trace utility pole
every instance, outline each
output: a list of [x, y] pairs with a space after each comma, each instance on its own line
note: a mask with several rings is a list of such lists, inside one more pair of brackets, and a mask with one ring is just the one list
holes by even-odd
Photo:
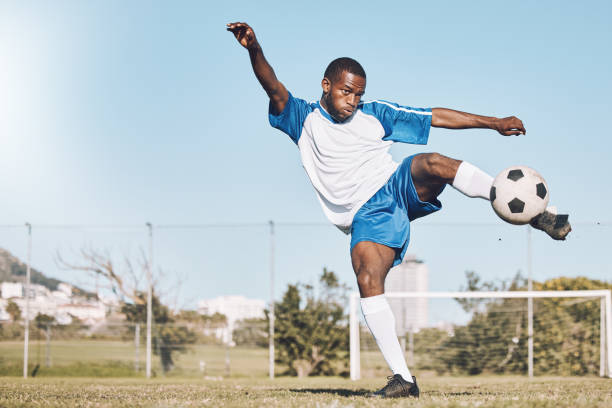
[[24, 345], [23, 379], [27, 378], [28, 374], [28, 362], [29, 340], [30, 311], [30, 305], [29, 298], [30, 300], [31, 264], [32, 238], [31, 230], [32, 228], [30, 222], [25, 224], [28, 234], [27, 255], [26, 280], [25, 301], [26, 299], [25, 315], [24, 322], [25, 322]]
[[270, 379], [274, 379], [274, 368], [275, 370], [274, 361], [275, 356], [274, 339], [274, 323], [275, 319], [274, 304], [274, 223], [271, 219], [269, 222], [270, 230], [270, 261], [270, 289], [269, 322], [269, 375]]
[[146, 336], [146, 378], [151, 378], [151, 364], [152, 340], [151, 336], [152, 324], [152, 279], [153, 257], [153, 227], [151, 223], [147, 221], [146, 225], [149, 233], [149, 258], [147, 264], [147, 295]]
[[[533, 377], [533, 298], [528, 296], [528, 377], [531, 378]], [[527, 257], [528, 279], [528, 290], [530, 293], [533, 289], [532, 282], [532, 249], [531, 226], [527, 224]]]

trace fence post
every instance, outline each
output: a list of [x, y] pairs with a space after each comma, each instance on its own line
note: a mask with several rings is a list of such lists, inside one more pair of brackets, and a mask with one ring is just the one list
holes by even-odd
[[413, 366], [414, 364], [414, 331], [411, 325], [409, 332], [409, 336], [408, 349], [409, 347], [408, 354], [408, 360], [410, 365]]
[[605, 321], [606, 333], [605, 339], [606, 345], [606, 367], [606, 374], [608, 378], [612, 378], [612, 291], [607, 291], [605, 297], [605, 307], [606, 311], [605, 316], [606, 323]]
[[[534, 373], [533, 360], [533, 298], [528, 296], [528, 367], [528, 377], [532, 378]], [[531, 232], [531, 228], [528, 224], [527, 229], [527, 250], [528, 284], [528, 290], [530, 293], [533, 289], [532, 284], [532, 247]]]
[[27, 231], [28, 235], [27, 254], [26, 277], [25, 302], [26, 301], [24, 322], [25, 326], [24, 331], [24, 350], [23, 373], [23, 379], [27, 378], [28, 374], [28, 363], [29, 341], [30, 311], [30, 295], [31, 267], [30, 269], [31, 260], [32, 240], [31, 227], [31, 223], [26, 223]]
[[225, 345], [225, 376], [228, 377], [230, 376], [230, 360], [229, 349], [229, 345], [227, 342]]
[[270, 232], [270, 282], [270, 295], [269, 318], [269, 378], [274, 380], [275, 360], [275, 355], [274, 334], [275, 330], [274, 325], [275, 320], [274, 295], [274, 222], [269, 220]]
[[358, 315], [357, 308], [357, 304], [359, 297], [359, 293], [351, 293], [350, 298], [349, 313], [349, 332], [350, 330], [349, 343], [350, 375], [351, 380], [356, 380], [360, 379], [360, 339]]
[[600, 377], [604, 377], [606, 373], [605, 372], [605, 363], [606, 359], [605, 342], [605, 297], [601, 297], [600, 302], [600, 368], [599, 373]]
[[149, 258], [147, 264], [147, 304], [146, 325], [147, 323], [146, 332], [146, 378], [151, 378], [151, 353], [152, 339], [151, 335], [152, 323], [152, 279], [153, 257], [153, 228], [151, 223], [146, 223], [149, 231]]
[[46, 367], [50, 367], [51, 365], [50, 350], [50, 343], [51, 337], [50, 324], [46, 324], [46, 346], [45, 365]]
[[137, 373], [139, 370], [139, 355], [140, 335], [140, 324], [136, 322], [135, 327], [135, 333], [134, 337], [135, 349], [135, 355], [134, 368]]

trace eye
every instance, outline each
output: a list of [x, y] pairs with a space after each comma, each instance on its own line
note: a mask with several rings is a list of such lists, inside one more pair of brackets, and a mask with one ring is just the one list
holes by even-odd
[[343, 89], [342, 92], [344, 95], [348, 95], [350, 92], [349, 90]]

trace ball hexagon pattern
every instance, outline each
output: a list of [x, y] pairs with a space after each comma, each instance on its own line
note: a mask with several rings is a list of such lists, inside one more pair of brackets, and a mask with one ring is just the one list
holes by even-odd
[[509, 223], [518, 225], [527, 224], [534, 217], [541, 213], [545, 210], [549, 200], [548, 187], [541, 175], [531, 168], [524, 166], [512, 166], [499, 173], [495, 179], [491, 188], [490, 195], [491, 205], [498, 216]]

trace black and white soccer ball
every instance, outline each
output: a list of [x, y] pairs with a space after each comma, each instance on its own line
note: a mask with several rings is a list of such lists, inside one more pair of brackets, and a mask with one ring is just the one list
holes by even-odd
[[513, 166], [504, 170], [498, 174], [494, 181], [490, 191], [490, 199], [492, 207], [498, 216], [509, 223], [517, 225], [527, 224], [534, 217], [543, 212], [546, 208], [549, 200], [548, 187], [545, 181], [539, 173], [529, 167], [523, 166]]

